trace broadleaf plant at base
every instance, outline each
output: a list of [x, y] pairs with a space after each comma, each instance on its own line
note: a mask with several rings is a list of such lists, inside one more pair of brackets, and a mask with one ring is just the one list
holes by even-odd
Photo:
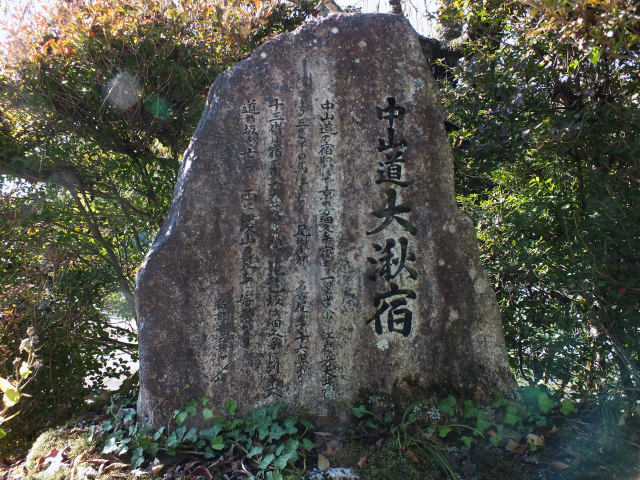
[[[104, 443], [102, 452], [129, 457], [133, 467], [138, 467], [147, 461], [152, 461], [160, 453], [173, 456], [185, 452], [208, 459], [218, 457], [225, 451], [234, 450], [234, 454], [242, 460], [243, 469], [241, 473], [250, 478], [260, 479], [281, 478], [282, 472], [294, 473], [304, 468], [306, 455], [315, 445], [306, 437], [313, 425], [303, 418], [281, 414], [286, 410], [286, 405], [271, 405], [257, 410], [247, 418], [237, 418], [235, 413], [238, 403], [232, 399], [224, 403], [229, 416], [213, 418], [205, 413], [208, 399], [191, 400], [181, 409], [174, 412], [175, 429], [167, 433], [164, 428], [154, 431], [137, 422], [135, 410], [135, 397], [124, 398], [114, 395], [109, 411], [109, 419], [91, 433], [92, 437], [101, 436]], [[204, 428], [187, 427], [188, 420], [197, 416], [209, 421]]]

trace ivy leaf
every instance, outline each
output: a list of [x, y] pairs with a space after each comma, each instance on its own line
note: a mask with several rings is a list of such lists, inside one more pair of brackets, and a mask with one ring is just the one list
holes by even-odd
[[369, 413], [366, 409], [364, 405], [359, 406], [351, 409], [353, 414], [357, 418], [362, 418], [365, 414]]
[[225, 446], [224, 444], [224, 440], [222, 436], [217, 436], [212, 440], [210, 440], [210, 444], [212, 449], [217, 450], [223, 450]]
[[521, 420], [519, 415], [518, 414], [518, 409], [514, 406], [508, 406], [506, 411], [506, 415], [504, 421], [507, 425], [512, 426], [513, 426]]
[[279, 440], [286, 433], [284, 429], [278, 424], [276, 423], [271, 426], [269, 435], [268, 439], [269, 441], [274, 440]]
[[230, 415], [234, 416], [238, 405], [238, 402], [234, 400], [227, 400], [225, 403], [225, 407], [228, 411]]
[[311, 451], [315, 446], [313, 442], [307, 438], [306, 437], [302, 439], [302, 444], [303, 448], [307, 451]]
[[107, 454], [114, 452], [118, 447], [118, 445], [115, 437], [113, 436], [109, 436], [106, 441], [104, 448], [103, 447], [102, 453]]
[[131, 465], [134, 469], [138, 467], [144, 462], [144, 458], [143, 449], [139, 447], [134, 450], [134, 451], [131, 458]]
[[185, 411], [180, 411], [176, 416], [175, 421], [177, 425], [182, 425], [186, 419], [188, 415], [189, 414]]
[[475, 429], [482, 433], [488, 428], [492, 425], [492, 422], [486, 413], [480, 410], [477, 416], [477, 420], [476, 422]]
[[467, 436], [462, 436], [461, 435], [460, 440], [467, 448], [470, 448], [473, 440], [471, 437]]
[[560, 413], [565, 416], [567, 416], [573, 413], [574, 413], [578, 412], [574, 404], [571, 400], [567, 399], [563, 399], [561, 404]]
[[213, 417], [213, 412], [212, 410], [208, 408], [204, 408], [202, 412], [203, 419], [206, 421], [207, 420]]
[[437, 407], [439, 411], [449, 416], [453, 416], [455, 414], [456, 398], [450, 395], [442, 400]]
[[262, 470], [266, 469], [271, 463], [275, 458], [275, 454], [267, 454], [261, 461], [258, 466], [259, 469]]
[[273, 470], [275, 471], [268, 471], [266, 475], [266, 480], [283, 480], [283, 478], [281, 472], [277, 470]]
[[543, 413], [547, 413], [548, 411], [556, 406], [555, 402], [545, 393], [541, 392], [538, 397], [538, 409]]
[[195, 443], [197, 440], [197, 431], [194, 427], [188, 431], [186, 435], [184, 436], [183, 441]]
[[250, 458], [254, 457], [254, 456], [262, 454], [264, 447], [262, 446], [253, 446], [249, 451], [247, 454], [247, 457]]
[[197, 400], [193, 399], [191, 400], [185, 404], [184, 409], [188, 416], [195, 416], [197, 412]]

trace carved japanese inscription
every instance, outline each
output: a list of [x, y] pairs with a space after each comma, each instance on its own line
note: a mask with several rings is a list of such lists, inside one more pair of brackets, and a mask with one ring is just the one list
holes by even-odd
[[495, 388], [509, 388], [511, 383], [495, 299], [478, 260], [472, 223], [455, 207], [451, 157], [437, 101], [437, 88], [415, 34], [405, 19], [390, 15], [339, 15], [304, 27], [264, 44], [249, 58], [220, 76], [211, 90], [203, 116], [185, 155], [169, 214], [138, 274], [136, 295], [140, 348], [140, 413], [149, 424], [163, 425], [184, 400], [208, 396], [221, 413], [225, 400], [238, 399], [240, 414], [274, 402], [308, 408], [320, 423], [336, 423], [344, 410], [341, 404], [355, 402], [362, 391], [392, 396], [404, 388], [415, 388], [426, 400], [449, 389], [483, 399]]

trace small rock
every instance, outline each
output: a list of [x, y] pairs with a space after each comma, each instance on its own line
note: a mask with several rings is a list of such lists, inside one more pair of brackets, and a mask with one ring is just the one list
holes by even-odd
[[324, 471], [317, 469], [313, 469], [308, 472], [302, 478], [302, 480], [360, 480], [361, 477], [354, 472], [350, 468], [338, 467], [330, 468]]

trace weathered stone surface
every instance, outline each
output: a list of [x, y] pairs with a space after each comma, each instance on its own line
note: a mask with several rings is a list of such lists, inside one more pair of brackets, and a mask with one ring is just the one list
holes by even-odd
[[413, 29], [404, 18], [390, 15], [335, 15], [275, 39], [220, 77], [211, 90], [203, 116], [185, 156], [169, 215], [139, 273], [136, 293], [140, 350], [140, 413], [150, 424], [163, 425], [171, 411], [187, 399], [208, 396], [220, 407], [229, 399], [239, 400], [241, 414], [274, 401], [309, 407], [313, 413], [330, 420], [340, 408], [337, 401], [353, 401], [361, 391], [389, 393], [407, 386], [424, 394], [459, 390], [482, 397], [493, 388], [509, 389], [511, 381], [494, 293], [479, 265], [473, 224], [455, 207], [452, 160], [438, 103], [436, 86]]

